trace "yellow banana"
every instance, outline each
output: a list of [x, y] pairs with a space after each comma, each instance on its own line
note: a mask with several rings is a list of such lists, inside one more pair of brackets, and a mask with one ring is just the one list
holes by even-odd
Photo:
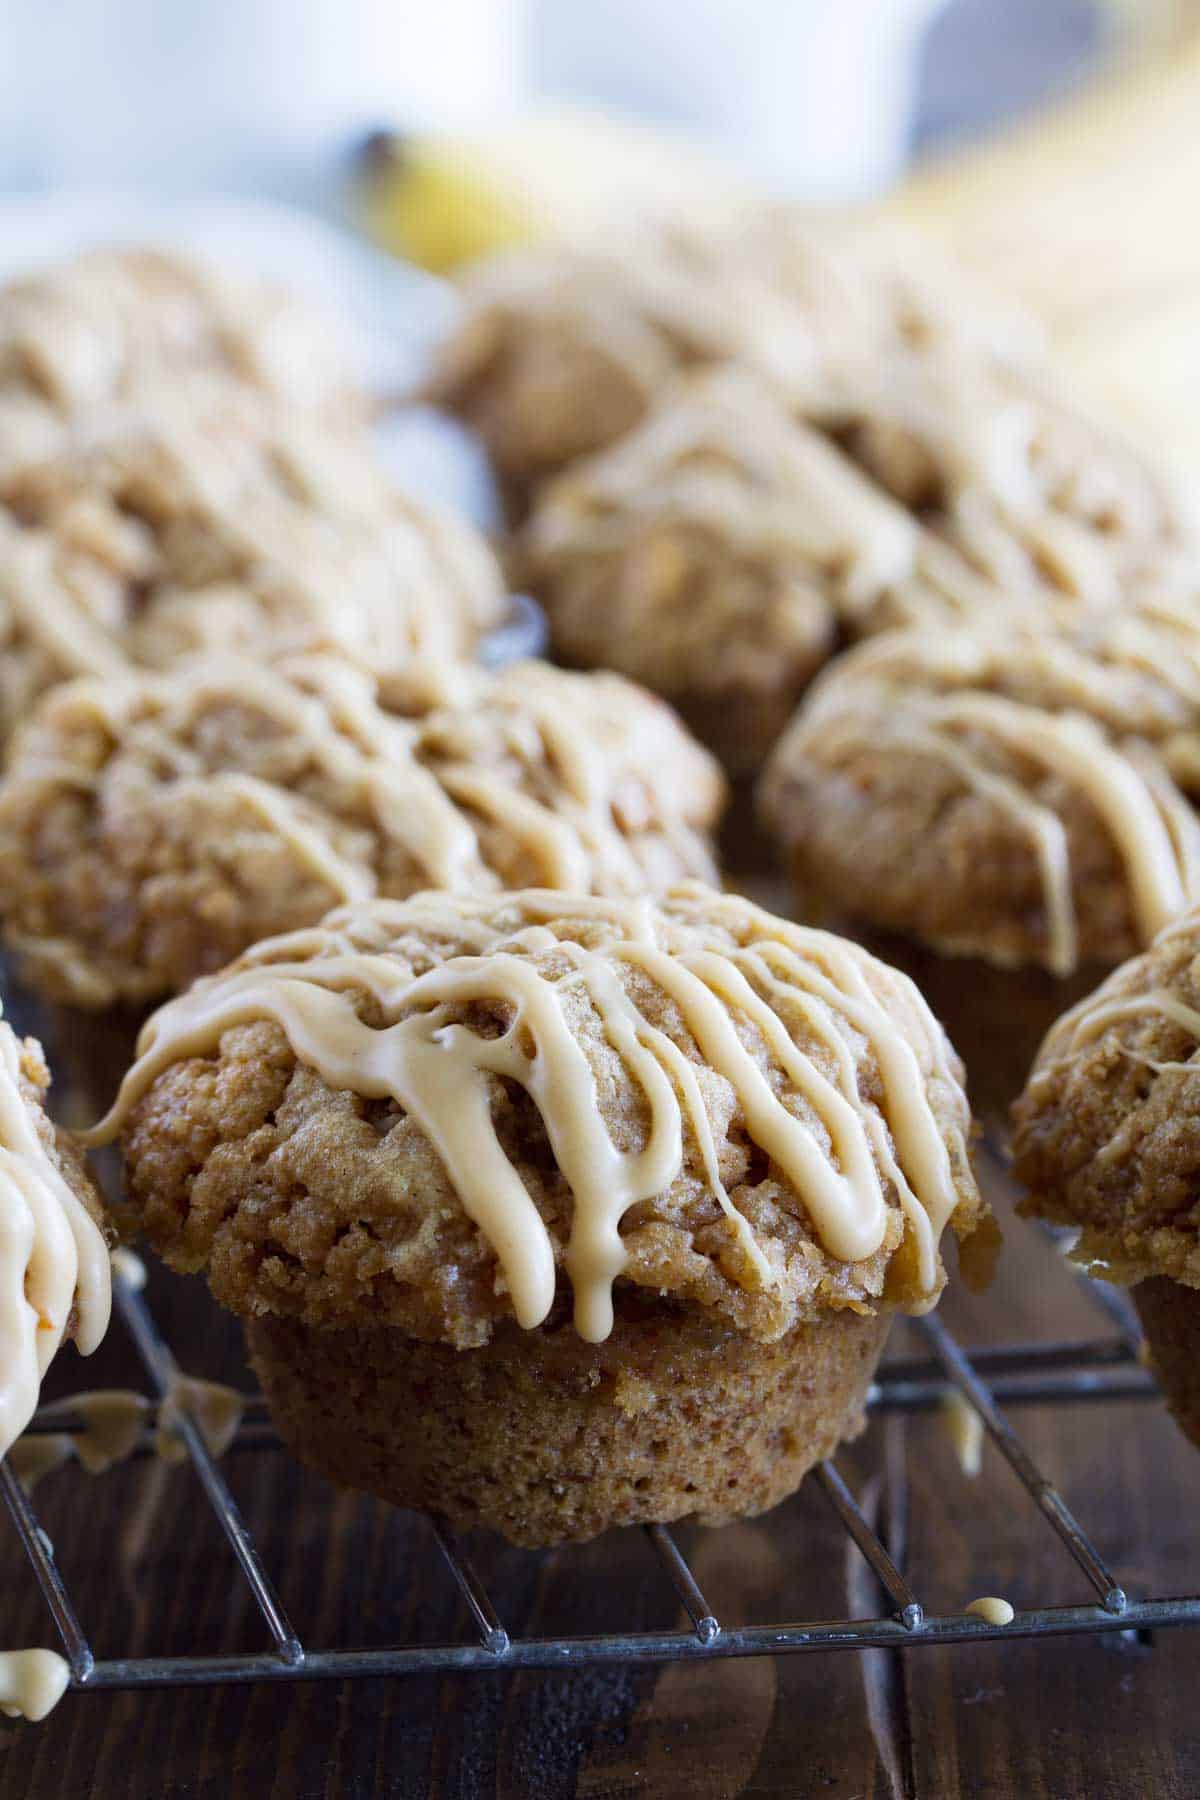
[[586, 111], [547, 109], [476, 137], [376, 135], [363, 149], [359, 172], [360, 205], [368, 229], [386, 248], [442, 274], [491, 251], [542, 237], [565, 239], [585, 237], [635, 211], [703, 223], [719, 222], [748, 200], [745, 187], [688, 141]]

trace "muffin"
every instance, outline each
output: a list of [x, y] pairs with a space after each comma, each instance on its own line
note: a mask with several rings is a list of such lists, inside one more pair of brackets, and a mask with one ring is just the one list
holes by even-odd
[[805, 417], [835, 424], [846, 417], [847, 401], [870, 385], [873, 372], [902, 352], [950, 343], [983, 357], [1033, 356], [1038, 334], [1022, 313], [971, 290], [955, 270], [932, 267], [928, 245], [775, 206], [758, 206], [721, 228], [680, 227], [643, 219], [635, 227], [587, 242], [510, 251], [477, 265], [463, 281], [463, 315], [438, 354], [426, 392], [476, 430], [491, 456], [514, 523], [523, 517], [538, 486], [578, 459], [606, 448], [643, 419], [675, 376], [732, 361], [785, 388]]
[[289, 413], [225, 396], [209, 409], [167, 397], [109, 423], [94, 439], [80, 437], [57, 456], [0, 479], [0, 735], [6, 735], [40, 690], [69, 674], [116, 673], [125, 661], [160, 666], [197, 649], [251, 648], [258, 657], [331, 646], [381, 672], [401, 666], [414, 654], [463, 655], [502, 614], [505, 589], [495, 560], [472, 528], [400, 499], [370, 457], [347, 439], [320, 432]]
[[98, 415], [155, 391], [160, 385], [229, 384], [271, 397], [328, 423], [351, 424], [363, 409], [340, 358], [333, 332], [293, 298], [265, 284], [239, 280], [187, 258], [150, 249], [102, 249], [12, 281], [0, 289], [0, 476], [60, 452], [79, 428]]
[[6, 1021], [0, 1018], [0, 1457], [4, 1456], [31, 1419], [37, 1405], [41, 1380], [64, 1341], [70, 1337], [84, 1356], [95, 1350], [107, 1330], [110, 1305], [110, 1265], [101, 1205], [73, 1141], [50, 1122], [44, 1107], [50, 1079], [40, 1045], [32, 1038], [20, 1040]]
[[439, 886], [486, 893], [529, 884], [623, 895], [657, 891], [687, 876], [714, 877], [710, 837], [725, 798], [721, 773], [664, 704], [614, 674], [580, 675], [529, 662], [492, 674], [475, 667], [424, 662], [393, 683], [386, 706], [371, 678], [346, 663], [312, 656], [268, 669], [248, 657], [223, 656], [183, 662], [171, 671], [63, 683], [46, 695], [15, 739], [0, 790], [0, 925], [28, 983], [64, 1003], [92, 1008], [145, 1003], [212, 972], [260, 937], [313, 924], [336, 904]]
[[[980, 1043], [975, 1067], [964, 1044], [969, 1073], [1010, 1082], [1010, 1100], [1046, 1027], [1103, 970], [1143, 947], [1200, 893], [1200, 826], [1193, 807], [1200, 775], [1200, 636], [1189, 618], [1165, 611], [1154, 617], [1097, 613], [1043, 628], [1033, 621], [936, 633], [922, 627], [884, 635], [848, 654], [816, 684], [777, 747], [759, 788], [764, 820], [795, 876], [802, 904], [908, 940], [935, 953], [912, 964], [958, 1041], [957, 1026]], [[940, 964], [945, 957], [970, 959], [969, 966]]]
[[133, 1220], [174, 1268], [205, 1272], [215, 1297], [245, 1320], [251, 1356], [280, 1428], [303, 1461], [336, 1480], [531, 1544], [589, 1537], [612, 1525], [693, 1515], [714, 1523], [769, 1508], [861, 1424], [863, 1400], [893, 1311], [931, 1308], [946, 1278], [937, 1246], [946, 1224], [966, 1238], [984, 1221], [965, 1146], [970, 1123], [955, 1056], [912, 984], [853, 945], [770, 917], [744, 899], [685, 883], [657, 903], [531, 891], [480, 898], [433, 894], [339, 910], [313, 929], [270, 940], [153, 1014], [114, 1108], [90, 1141], [122, 1137]]
[[1086, 415], [1055, 374], [1037, 361], [1005, 360], [941, 334], [933, 342], [855, 371], [859, 389], [836, 427], [837, 441], [867, 474], [1006, 594], [1031, 591], [1074, 604], [1121, 606], [1144, 596], [1193, 595], [1200, 582], [1200, 538], [1194, 513], [1168, 476], [1110, 426]]
[[1079, 1231], [1072, 1256], [1100, 1278], [1131, 1286], [1159, 1382], [1182, 1429], [1200, 1447], [1200, 1111], [1196, 1078], [1200, 1065], [1200, 912], [1193, 908], [1161, 933], [1147, 951], [1120, 967], [1095, 992], [1052, 1027], [1014, 1110], [1015, 1169], [1029, 1192], [1021, 1210]]
[[947, 617], [984, 608], [995, 598], [971, 570], [861, 474], [837, 447], [797, 420], [770, 386], [744, 371], [727, 368], [681, 383], [640, 427], [602, 455], [581, 464], [545, 490], [515, 553], [514, 572], [545, 605], [555, 651], [573, 665], [617, 667], [667, 697], [734, 774], [756, 771], [806, 686], [843, 637], [918, 617]]

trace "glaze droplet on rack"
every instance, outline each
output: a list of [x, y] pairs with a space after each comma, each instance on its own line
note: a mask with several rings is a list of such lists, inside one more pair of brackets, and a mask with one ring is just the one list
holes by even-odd
[[46, 1649], [26, 1649], [13, 1651], [0, 1651], [0, 1713], [11, 1718], [22, 1717], [34, 1723], [44, 1719], [59, 1701], [69, 1684], [71, 1670], [62, 1655]]

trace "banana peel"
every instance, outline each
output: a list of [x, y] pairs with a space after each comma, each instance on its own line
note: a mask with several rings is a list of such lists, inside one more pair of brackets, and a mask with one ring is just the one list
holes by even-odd
[[587, 110], [546, 110], [477, 136], [375, 134], [361, 150], [355, 173], [356, 204], [367, 230], [382, 246], [438, 274], [451, 274], [473, 260], [499, 250], [540, 240], [579, 241], [632, 214], [668, 217], [699, 226], [722, 224], [750, 201], [751, 191], [689, 141]]

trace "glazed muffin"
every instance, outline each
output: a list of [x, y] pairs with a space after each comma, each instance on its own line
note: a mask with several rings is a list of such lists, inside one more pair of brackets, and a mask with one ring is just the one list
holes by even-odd
[[[935, 953], [911, 964], [953, 1031], [978, 1042], [976, 1065], [964, 1042], [969, 1072], [1018, 1084], [1049, 1021], [1109, 967], [1142, 947], [1200, 892], [1200, 827], [1194, 805], [1200, 774], [1200, 638], [1192, 621], [1165, 609], [1155, 617], [1101, 613], [1045, 630], [1035, 624], [937, 633], [922, 628], [884, 635], [850, 653], [822, 677], [780, 742], [759, 788], [763, 815], [795, 877], [803, 904], [906, 939]], [[945, 957], [972, 959], [968, 968], [939, 961]]]
[[19, 1039], [7, 1022], [0, 1017], [0, 1457], [4, 1456], [28, 1423], [36, 1407], [42, 1377], [65, 1340], [72, 1339], [81, 1355], [95, 1351], [107, 1329], [110, 1304], [110, 1265], [102, 1207], [74, 1142], [50, 1122], [44, 1107], [51, 1080], [40, 1045], [33, 1038]]
[[43, 687], [70, 674], [116, 673], [128, 662], [161, 666], [198, 649], [247, 648], [261, 657], [330, 646], [381, 673], [402, 666], [415, 654], [463, 655], [502, 614], [505, 592], [497, 564], [472, 528], [399, 498], [370, 457], [347, 439], [320, 433], [291, 414], [225, 397], [210, 409], [165, 398], [109, 424], [95, 439], [79, 439], [56, 457], [0, 479], [0, 640], [4, 647], [0, 724], [6, 734]]
[[1096, 1276], [1131, 1286], [1155, 1369], [1180, 1427], [1200, 1447], [1200, 1112], [1196, 1076], [1200, 1068], [1200, 914], [1194, 908], [1160, 934], [1148, 951], [1124, 965], [1051, 1029], [1014, 1111], [1015, 1170], [1029, 1191], [1022, 1210], [1079, 1232], [1072, 1256]]
[[432, 894], [336, 911], [320, 927], [268, 941], [151, 1017], [115, 1108], [91, 1140], [122, 1136], [134, 1220], [174, 1268], [205, 1272], [216, 1298], [245, 1319], [251, 1355], [280, 1428], [303, 1460], [339, 1481], [531, 1544], [588, 1537], [612, 1525], [696, 1515], [712, 1523], [763, 1510], [793, 1490], [807, 1468], [855, 1430], [892, 1311], [931, 1308], [946, 1280], [938, 1245], [945, 1225], [967, 1238], [984, 1219], [966, 1151], [969, 1117], [953, 1052], [913, 986], [854, 945], [774, 919], [743, 899], [685, 883], [656, 904], [529, 891], [480, 899]]
[[464, 316], [440, 351], [426, 393], [464, 419], [479, 434], [493, 461], [512, 519], [522, 518], [537, 487], [576, 460], [605, 449], [639, 422], [679, 373], [734, 361], [783, 384], [815, 415], [839, 415], [843, 373], [868, 360], [894, 323], [891, 295], [878, 275], [865, 276], [834, 231], [788, 226], [764, 212], [724, 233], [642, 222], [626, 234], [590, 244], [544, 246], [498, 255], [471, 271], [463, 284]]
[[977, 576], [900, 507], [872, 486], [839, 450], [794, 418], [769, 386], [746, 372], [727, 368], [681, 383], [645, 423], [604, 454], [580, 465], [545, 491], [517, 548], [514, 572], [544, 603], [556, 652], [574, 665], [617, 667], [667, 697], [734, 774], [757, 770], [809, 681], [843, 638], [918, 617], [945, 618], [985, 608], [994, 598]]
[[382, 705], [376, 685], [358, 669], [328, 658], [300, 659], [269, 670], [247, 657], [185, 661], [172, 671], [63, 683], [45, 697], [15, 739], [0, 790], [0, 925], [28, 983], [61, 1001], [91, 1008], [144, 1003], [214, 970], [262, 936], [314, 923], [335, 904], [436, 886], [479, 892], [533, 885], [615, 894], [651, 893], [685, 877], [714, 877], [710, 837], [725, 798], [720, 771], [660, 701], [613, 674], [577, 675], [529, 662], [492, 674], [464, 665], [421, 663]]
[[293, 298], [265, 284], [236, 279], [185, 257], [154, 250], [103, 249], [10, 282], [0, 290], [0, 475], [59, 453], [79, 429], [112, 407], [126, 405], [166, 384], [174, 388], [193, 383], [230, 384], [264, 394], [329, 423], [351, 424], [363, 409], [343, 365], [332, 330]]
[[871, 477], [1004, 593], [1031, 591], [1073, 604], [1121, 606], [1144, 597], [1193, 594], [1200, 583], [1200, 540], [1196, 518], [1169, 476], [1111, 426], [1089, 416], [1051, 369], [1037, 362], [984, 354], [950, 335], [937, 334], [930, 342], [855, 372], [860, 389], [836, 426], [837, 441]]

